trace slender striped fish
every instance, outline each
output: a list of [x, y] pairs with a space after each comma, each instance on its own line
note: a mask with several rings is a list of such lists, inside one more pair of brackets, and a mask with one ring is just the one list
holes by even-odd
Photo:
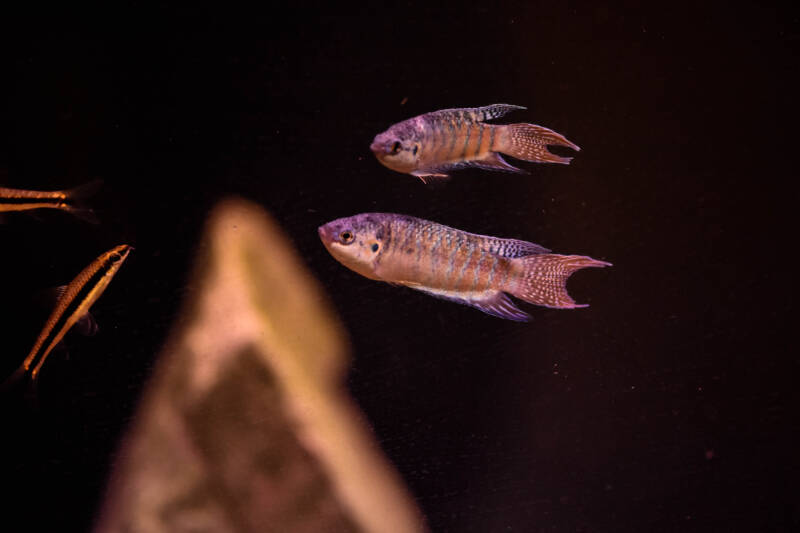
[[474, 307], [488, 314], [516, 321], [527, 321], [531, 317], [512, 302], [508, 294], [529, 303], [552, 308], [575, 308], [588, 306], [575, 303], [566, 290], [567, 277], [581, 268], [610, 266], [612, 264], [585, 256], [551, 254], [550, 250], [530, 242], [472, 234], [432, 222], [404, 215], [383, 213], [366, 213], [329, 222], [318, 229], [321, 241], [334, 258], [352, 270], [368, 278], [406, 286], [438, 297]]
[[79, 202], [95, 192], [102, 185], [102, 181], [96, 180], [71, 189], [54, 191], [42, 191], [4, 188], [0, 187], [0, 212], [33, 210], [38, 209], [57, 209], [68, 212], [93, 223], [97, 221], [92, 210], [84, 206]]
[[526, 161], [568, 164], [572, 158], [558, 156], [548, 151], [548, 146], [564, 146], [579, 151], [579, 147], [560, 134], [542, 126], [525, 123], [503, 125], [487, 124], [487, 120], [499, 118], [512, 111], [525, 109], [524, 107], [505, 104], [497, 104], [484, 107], [440, 110], [417, 116], [396, 124], [374, 138], [370, 148], [381, 163], [392, 170], [417, 176], [425, 183], [433, 179], [449, 178], [449, 171], [470, 167], [511, 172], [526, 172], [507, 163], [501, 153]]
[[119, 245], [101, 255], [79, 273], [77, 277], [65, 287], [45, 325], [28, 355], [18, 369], [6, 382], [12, 382], [23, 376], [29, 371], [32, 379], [36, 379], [44, 362], [51, 351], [61, 340], [70, 328], [84, 316], [106, 288], [133, 248], [128, 245]]

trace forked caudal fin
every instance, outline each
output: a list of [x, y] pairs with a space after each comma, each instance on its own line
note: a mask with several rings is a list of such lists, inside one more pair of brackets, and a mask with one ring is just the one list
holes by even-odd
[[572, 158], [559, 156], [550, 152], [547, 146], [561, 146], [568, 147], [576, 151], [580, 151], [579, 147], [560, 134], [547, 128], [532, 124], [520, 123], [503, 126], [503, 135], [498, 150], [515, 158], [533, 162], [539, 162], [569, 164]]
[[103, 185], [103, 180], [97, 179], [64, 191], [68, 199], [75, 201], [85, 199], [95, 194]]
[[103, 186], [103, 181], [98, 179], [71, 189], [64, 191], [70, 204], [64, 209], [73, 215], [87, 222], [94, 224], [99, 224], [99, 220], [92, 209], [84, 205], [85, 200], [96, 193]]
[[548, 254], [539, 254], [514, 259], [514, 268], [522, 269], [516, 282], [504, 290], [521, 300], [534, 304], [554, 308], [572, 308], [587, 307], [588, 304], [576, 304], [566, 291], [566, 281], [572, 273], [583, 268], [611, 266], [611, 263], [597, 260], [587, 256]]
[[99, 224], [100, 222], [96, 215], [92, 209], [87, 207], [82, 207], [68, 206], [63, 209], [65, 210], [74, 216], [86, 222], [93, 224]]

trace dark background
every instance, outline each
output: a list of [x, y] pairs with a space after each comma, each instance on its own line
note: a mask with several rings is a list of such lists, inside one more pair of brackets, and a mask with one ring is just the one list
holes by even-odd
[[[134, 6], [109, 11], [24, 13], [6, 18], [4, 142], [0, 146], [0, 184], [10, 187], [57, 190], [101, 177], [106, 186], [90, 200], [102, 223], [93, 226], [64, 213], [6, 214], [0, 224], [0, 276], [3, 284], [0, 365], [8, 374], [23, 360], [48, 313], [30, 302], [37, 291], [67, 282], [101, 252], [124, 241], [137, 247], [93, 311], [101, 330], [92, 338], [72, 333], [45, 365], [36, 391], [3, 395], [3, 483], [13, 491], [3, 499], [6, 518], [20, 516], [30, 530], [89, 528], [120, 438], [132, 417], [141, 388], [177, 315], [205, 215], [215, 202], [230, 192], [255, 200], [275, 215], [327, 290], [351, 335], [355, 355], [347, 385], [366, 413], [383, 448], [412, 491], [435, 531], [785, 531], [798, 527], [796, 348], [788, 331], [795, 294], [795, 167], [798, 13], [759, 5], [586, 6], [568, 3], [523, 2], [495, 8], [395, 3], [358, 16], [216, 10]], [[367, 211], [404, 212], [477, 233], [531, 240], [559, 252], [584, 254], [615, 263], [613, 268], [583, 272], [570, 281], [570, 292], [589, 309], [563, 311], [526, 307], [535, 317], [529, 325], [503, 321], [469, 308], [362, 278], [335, 262], [318, 242], [316, 227], [328, 220]], [[462, 170], [444, 187], [432, 188], [382, 167], [367, 149], [373, 136], [395, 122], [428, 111], [498, 102], [528, 106], [508, 119], [549, 126], [583, 147], [571, 166], [522, 164], [530, 176]]]

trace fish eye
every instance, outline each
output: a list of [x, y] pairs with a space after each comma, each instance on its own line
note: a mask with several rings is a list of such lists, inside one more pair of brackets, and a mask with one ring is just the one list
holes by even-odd
[[390, 152], [392, 155], [396, 154], [400, 151], [401, 147], [401, 143], [399, 141], [395, 141], [392, 146]]
[[354, 240], [354, 236], [353, 232], [349, 230], [344, 230], [346, 231], [341, 232], [339, 236], [339, 240], [344, 244], [348, 244], [352, 242]]
[[379, 245], [378, 243], [374, 243], [371, 245], [371, 249], [373, 253], [377, 252], [379, 249]]
[[113, 252], [110, 256], [110, 260], [113, 262], [117, 262], [121, 260], [122, 258], [122, 256], [117, 252]]
[[413, 150], [413, 155], [415, 155], [416, 157], [419, 148], [419, 147], [420, 146], [415, 144]]

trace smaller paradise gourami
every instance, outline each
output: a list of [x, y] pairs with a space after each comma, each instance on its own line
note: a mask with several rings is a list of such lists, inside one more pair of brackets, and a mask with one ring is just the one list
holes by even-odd
[[571, 274], [583, 268], [612, 266], [610, 263], [579, 255], [560, 255], [531, 242], [473, 234], [436, 223], [405, 215], [386, 213], [366, 213], [335, 220], [319, 227], [318, 232], [323, 244], [335, 259], [350, 269], [368, 278], [409, 287], [437, 297], [475, 307], [486, 313], [510, 320], [526, 321], [532, 318], [512, 302], [508, 294], [529, 303], [552, 308], [568, 309], [587, 306], [576, 303], [567, 293], [566, 282]]
[[414, 175], [426, 183], [431, 180], [448, 178], [450, 171], [468, 167], [524, 173], [524, 171], [508, 163], [500, 154], [505, 154], [524, 161], [568, 164], [572, 158], [559, 156], [550, 152], [547, 146], [564, 146], [579, 152], [579, 147], [557, 132], [536, 124], [520, 123], [504, 125], [485, 123], [489, 120], [502, 117], [512, 111], [526, 108], [504, 103], [475, 108], [447, 109], [428, 113], [397, 123], [375, 137], [370, 147], [378, 160], [387, 167], [398, 172]]

